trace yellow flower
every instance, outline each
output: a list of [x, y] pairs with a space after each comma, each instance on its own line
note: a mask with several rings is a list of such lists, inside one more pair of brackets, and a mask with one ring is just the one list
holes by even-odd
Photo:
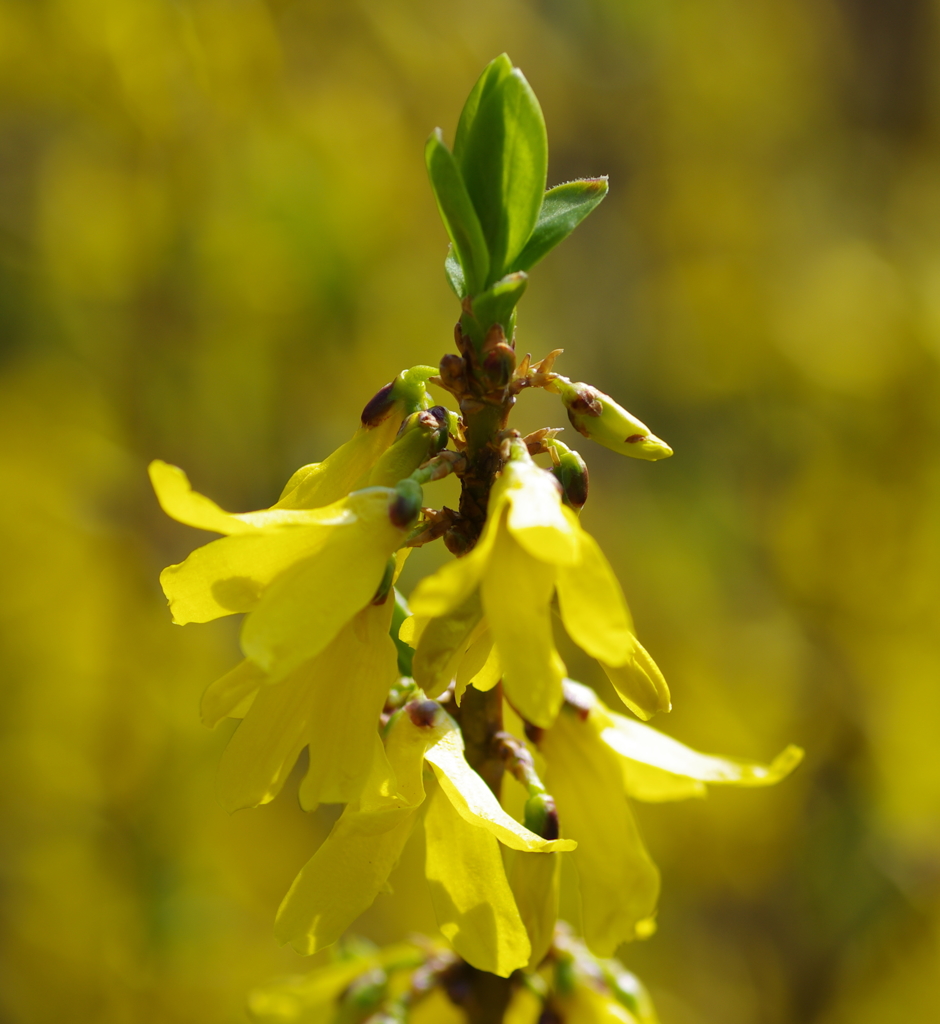
[[456, 951], [475, 967], [504, 976], [528, 964], [531, 946], [503, 868], [499, 844], [522, 852], [571, 850], [576, 845], [569, 840], [543, 840], [509, 816], [477, 773], [465, 762], [461, 732], [453, 721], [434, 701], [414, 701], [391, 719], [385, 740], [385, 757], [374, 759], [371, 779], [356, 802], [349, 804], [320, 848], [298, 875], [277, 914], [276, 936], [302, 953], [312, 953], [337, 940], [346, 928], [371, 904], [387, 879], [422, 812], [427, 847], [426, 871], [439, 928]]
[[609, 957], [620, 943], [649, 932], [649, 919], [655, 908], [659, 885], [658, 872], [644, 847], [626, 798], [656, 801], [680, 799], [704, 794], [705, 783], [750, 786], [772, 785], [784, 778], [802, 759], [802, 751], [791, 745], [768, 766], [746, 761], [701, 754], [646, 725], [610, 711], [589, 688], [567, 679], [564, 684], [566, 707], [551, 729], [544, 732], [537, 743], [547, 765], [546, 784], [557, 803], [562, 833], [579, 841], [573, 857], [578, 874], [586, 943], [593, 952]]
[[221, 802], [229, 811], [267, 803], [278, 794], [303, 748], [308, 749], [308, 767], [299, 789], [300, 804], [309, 812], [320, 803], [346, 803], [359, 797], [380, 743], [377, 724], [389, 691], [398, 678], [396, 649], [388, 633], [394, 603], [390, 599], [380, 605], [369, 605], [355, 614], [317, 656], [303, 663], [275, 685], [256, 664], [247, 659], [208, 688], [202, 700], [202, 721], [212, 727], [225, 716], [244, 717], [224, 752], [219, 766], [218, 787]]
[[401, 637], [417, 639], [414, 677], [431, 697], [443, 692], [467, 655], [471, 667], [463, 672], [481, 690], [501, 679], [508, 699], [526, 721], [545, 728], [553, 722], [561, 705], [565, 667], [554, 646], [551, 619], [552, 598], [556, 593], [562, 622], [573, 640], [604, 665], [625, 704], [643, 718], [670, 707], [668, 687], [637, 639], [621, 589], [596, 541], [581, 528], [577, 515], [563, 504], [555, 477], [532, 462], [524, 444], [517, 442], [490, 496], [487, 523], [478, 544], [468, 555], [449, 563], [419, 584], [409, 601], [416, 620]]

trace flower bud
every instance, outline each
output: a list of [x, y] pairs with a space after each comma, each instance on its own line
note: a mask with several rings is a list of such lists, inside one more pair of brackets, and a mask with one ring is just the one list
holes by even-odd
[[443, 448], [447, 443], [449, 424], [446, 408], [439, 406], [425, 411], [414, 412], [405, 419], [394, 442], [381, 456], [376, 463], [369, 478], [369, 486], [394, 486], [401, 480], [409, 476], [424, 462]]
[[497, 390], [506, 387], [512, 379], [516, 364], [516, 355], [513, 349], [503, 340], [484, 353], [482, 366], [483, 375], [490, 390]]
[[544, 442], [553, 452], [553, 459], [558, 458], [552, 468], [552, 472], [561, 485], [564, 503], [576, 512], [580, 512], [588, 497], [589, 483], [588, 467], [581, 456], [556, 439], [551, 439]]
[[524, 807], [524, 826], [543, 839], [552, 840], [559, 838], [559, 824], [557, 810], [554, 800], [549, 794], [543, 792], [531, 794]]
[[646, 460], [655, 461], [672, 455], [673, 451], [667, 444], [653, 434], [648, 427], [613, 400], [610, 396], [585, 383], [573, 383], [562, 376], [555, 376], [547, 387], [560, 395], [567, 410], [569, 419], [576, 430], [600, 444], [619, 453]]
[[438, 371], [432, 366], [416, 366], [402, 371], [393, 381], [381, 388], [365, 406], [361, 415], [361, 424], [367, 428], [373, 428], [393, 414], [397, 410], [401, 417], [428, 407], [430, 403], [426, 389], [426, 381]]
[[394, 490], [394, 497], [389, 501], [388, 511], [390, 520], [394, 526], [404, 530], [412, 525], [420, 513], [423, 502], [423, 493], [421, 487], [414, 481], [407, 478], [399, 481]]

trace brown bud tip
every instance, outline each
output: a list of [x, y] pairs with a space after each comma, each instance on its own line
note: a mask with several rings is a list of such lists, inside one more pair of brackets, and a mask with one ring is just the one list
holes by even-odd
[[423, 495], [420, 485], [411, 479], [407, 478], [398, 483], [395, 489], [395, 495], [390, 501], [388, 507], [388, 513], [391, 523], [399, 529], [404, 529], [411, 526], [421, 511]]
[[492, 389], [504, 388], [512, 379], [516, 366], [516, 356], [514, 350], [504, 341], [485, 351], [482, 367], [488, 385]]
[[625, 441], [626, 443], [633, 444], [640, 442], [646, 439], [646, 435], [642, 434], [635, 434], [626, 438]]
[[394, 404], [394, 400], [391, 395], [394, 384], [394, 380], [381, 388], [369, 401], [363, 409], [361, 415], [361, 424], [368, 428], [375, 427], [391, 413]]
[[602, 403], [591, 392], [593, 389], [582, 388], [578, 395], [569, 404], [569, 410], [577, 414], [595, 417], [601, 416], [603, 409]]
[[408, 704], [405, 709], [408, 714], [410, 719], [415, 726], [423, 728], [431, 727], [434, 723], [436, 714], [440, 709], [440, 705], [436, 701], [430, 700], [414, 701]]

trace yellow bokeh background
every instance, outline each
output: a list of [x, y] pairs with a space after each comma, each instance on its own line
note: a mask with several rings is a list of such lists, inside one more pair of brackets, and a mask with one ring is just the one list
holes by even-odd
[[[915, 0], [1, 0], [0, 11], [0, 517], [2, 532], [0, 762], [0, 1019], [12, 1022], [240, 1022], [248, 988], [309, 964], [273, 943], [272, 915], [329, 821], [302, 814], [290, 792], [268, 807], [227, 817], [213, 797], [214, 769], [228, 732], [198, 725], [199, 693], [237, 657], [234, 623], [172, 627], [156, 576], [205, 537], [163, 518], [146, 484], [145, 464], [156, 456], [186, 467], [196, 485], [231, 510], [267, 506], [295, 466], [321, 457], [352, 433], [361, 405], [401, 367], [439, 359], [458, 313], [441, 271], [445, 242], [422, 166], [422, 143], [435, 124], [452, 133], [463, 99], [485, 61], [505, 49], [524, 70], [544, 105], [551, 147], [550, 183], [604, 172], [612, 179], [609, 200], [536, 272], [520, 308], [519, 348], [537, 357], [564, 346], [561, 371], [612, 393], [677, 449], [673, 460], [650, 466], [585, 446], [594, 488], [582, 521], [602, 542], [624, 583], [642, 638], [672, 682], [675, 710], [662, 727], [701, 749], [767, 760], [791, 740], [807, 748], [806, 764], [774, 791], [715, 792], [706, 802], [639, 808], [640, 822], [665, 879], [657, 936], [622, 953], [651, 986], [665, 1024], [920, 1024], [940, 1019], [940, 769], [940, 117], [936, 3]], [[363, 920], [361, 930], [383, 941], [426, 918], [426, 898], [404, 882]], [[518, 422], [529, 428], [566, 422], [551, 395], [523, 395]], [[599, 685], [595, 667], [566, 648], [571, 674]], [[410, 578], [438, 556], [420, 552]]]

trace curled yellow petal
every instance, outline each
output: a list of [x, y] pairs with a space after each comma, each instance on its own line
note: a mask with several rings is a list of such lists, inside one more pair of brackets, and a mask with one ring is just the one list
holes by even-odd
[[613, 666], [601, 660], [602, 667], [626, 707], [643, 720], [647, 720], [658, 712], [669, 712], [671, 708], [671, 698], [668, 684], [654, 661], [635, 637], [630, 637], [628, 657], [621, 665]]
[[548, 727], [554, 720], [562, 701], [561, 683], [565, 670], [555, 648], [551, 623], [550, 604], [557, 568], [531, 557], [506, 530], [501, 530], [496, 537], [491, 561], [484, 576], [481, 589], [484, 608], [499, 655], [507, 698], [526, 720], [540, 727]]
[[699, 753], [676, 740], [650, 727], [617, 714], [609, 713], [613, 725], [601, 731], [601, 738], [613, 751], [626, 758], [680, 776], [706, 783], [751, 787], [775, 784], [791, 772], [802, 759], [804, 753], [799, 747], [789, 746], [769, 765], [743, 760]]
[[526, 969], [530, 971], [535, 970], [547, 954], [552, 942], [558, 913], [561, 863], [561, 856], [556, 853], [538, 853], [528, 854], [516, 853], [510, 875], [510, 884], [518, 910], [529, 937], [532, 949]]
[[425, 758], [431, 765], [442, 789], [463, 819], [492, 833], [498, 840], [511, 849], [525, 851], [571, 851], [578, 845], [569, 839], [546, 840], [533, 833], [507, 814], [485, 782], [470, 766], [464, 756], [463, 738], [455, 726], [443, 734], [426, 752]]
[[[561, 617], [566, 629], [573, 640], [591, 656], [613, 665], [623, 664], [628, 658], [634, 642], [632, 621], [620, 586], [608, 562], [593, 537], [581, 530], [579, 535], [580, 545], [580, 557], [577, 565], [559, 565], [557, 577], [557, 589]], [[570, 510], [565, 511], [576, 524], [578, 520]]]
[[430, 698], [436, 697], [448, 687], [463, 656], [478, 634], [482, 616], [482, 609], [478, 593], [474, 591], [463, 603], [449, 613], [430, 620], [424, 629], [416, 646], [412, 669], [414, 679]]
[[621, 943], [635, 938], [638, 923], [653, 914], [659, 892], [659, 874], [644, 846], [623, 792], [618, 756], [601, 740], [593, 722], [567, 706], [553, 726], [544, 733], [539, 743], [547, 764], [546, 786], [556, 800], [561, 833], [578, 840], [578, 848], [572, 855], [578, 872], [585, 940], [593, 953], [610, 957]]
[[532, 557], [555, 564], [574, 565], [579, 558], [578, 523], [564, 514], [559, 485], [551, 473], [539, 467], [529, 459], [515, 458], [507, 464], [499, 481], [494, 489], [504, 493], [508, 502], [507, 527], [515, 539]]
[[425, 818], [426, 854], [426, 875], [439, 928], [459, 955], [476, 968], [504, 977], [527, 964], [530, 957], [530, 943], [506, 878], [498, 843], [490, 832], [467, 823], [441, 790], [437, 789], [430, 797]]
[[491, 631], [487, 625], [483, 631], [468, 648], [460, 663], [457, 671], [454, 697], [459, 707], [463, 695], [469, 685], [482, 692], [492, 689], [501, 679], [502, 669]]
[[227, 673], [211, 684], [204, 693], [200, 705], [201, 718], [204, 725], [214, 728], [224, 717], [242, 717], [239, 713], [247, 701], [267, 680], [267, 676], [260, 667], [245, 659]]

